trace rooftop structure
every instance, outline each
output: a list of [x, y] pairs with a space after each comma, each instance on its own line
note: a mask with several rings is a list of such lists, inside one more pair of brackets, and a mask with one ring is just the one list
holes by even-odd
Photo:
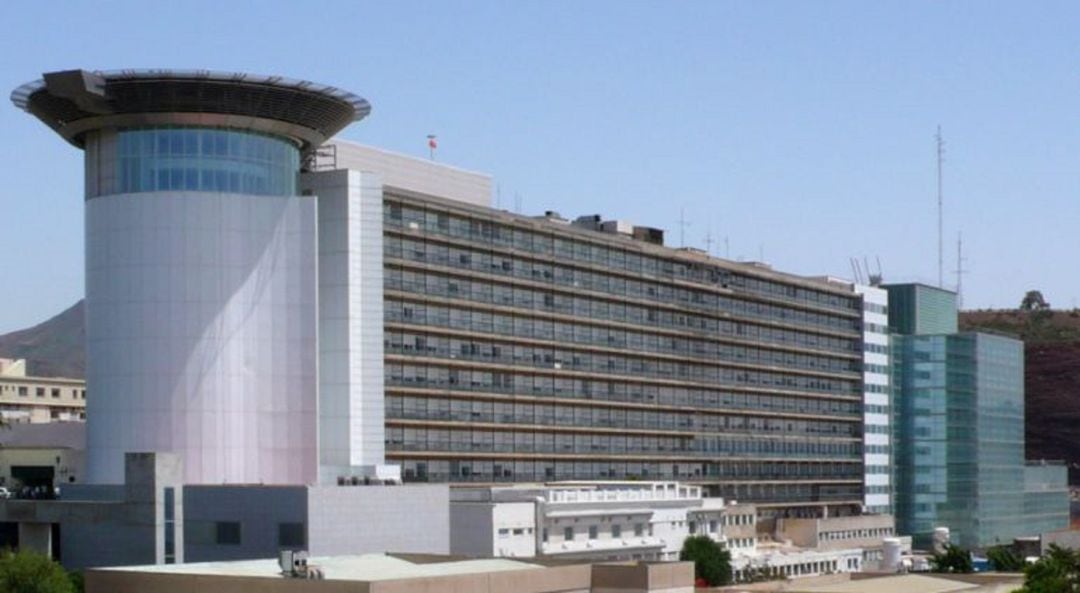
[[371, 593], [422, 593], [430, 591], [468, 591], [478, 593], [516, 593], [523, 591], [538, 593], [630, 591], [676, 593], [690, 592], [693, 588], [693, 565], [688, 563], [593, 565], [586, 563], [545, 563], [495, 559], [472, 559], [426, 555], [369, 554], [360, 556], [316, 557], [308, 558], [308, 565], [323, 577], [316, 580], [283, 577], [277, 560], [203, 563], [165, 566], [148, 566], [92, 570], [86, 574], [86, 593], [141, 593], [163, 590], [179, 593], [194, 593], [207, 590], [257, 590], [269, 593], [352, 591]]
[[138, 69], [134, 70], [98, 71], [75, 70], [47, 73], [42, 79], [25, 84], [14, 90], [11, 97], [15, 106], [34, 115], [76, 147], [86, 148], [88, 133], [107, 128], [129, 128], [168, 125], [244, 129], [290, 138], [306, 151], [314, 149], [350, 123], [361, 120], [370, 113], [371, 106], [365, 99], [334, 87], [276, 76], [263, 76], [244, 73], [197, 70]]

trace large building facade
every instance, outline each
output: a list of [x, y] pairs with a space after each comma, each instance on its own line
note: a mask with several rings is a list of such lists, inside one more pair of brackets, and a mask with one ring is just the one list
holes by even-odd
[[[763, 265], [722, 260], [698, 251], [665, 247], [662, 231], [589, 216], [571, 222], [553, 214], [531, 218], [491, 208], [491, 177], [328, 138], [369, 111], [367, 101], [338, 89], [275, 77], [175, 71], [57, 72], [17, 89], [12, 99], [86, 154], [87, 381], [95, 394], [88, 409], [87, 481], [93, 486], [124, 483], [126, 453], [175, 454], [174, 495], [208, 485], [352, 485], [367, 478], [444, 483], [546, 482], [560, 480], [684, 481], [708, 495], [752, 504], [764, 518], [857, 514], [863, 506], [887, 510], [889, 502], [868, 490], [888, 483], [866, 478], [869, 446], [885, 446], [865, 433], [881, 382], [866, 371], [881, 361], [865, 345], [881, 341], [867, 330], [878, 297], [845, 284], [781, 273]], [[205, 519], [194, 497], [181, 512], [196, 523]]]
[[709, 485], [715, 494], [765, 504], [863, 504], [863, 364], [862, 299], [849, 288], [775, 272], [758, 265], [738, 264], [634, 238], [634, 227], [620, 223], [598, 224], [594, 216], [570, 223], [553, 215], [531, 218], [387, 188], [384, 192], [385, 311], [387, 458], [402, 465], [404, 480], [466, 482], [620, 479], [678, 480]]

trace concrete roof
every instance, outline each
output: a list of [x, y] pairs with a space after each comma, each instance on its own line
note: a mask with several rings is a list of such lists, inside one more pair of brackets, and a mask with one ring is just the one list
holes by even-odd
[[58, 448], [80, 450], [86, 449], [86, 423], [77, 421], [67, 421], [63, 422], [37, 423], [14, 423], [0, 428], [0, 448], [20, 449], [35, 448]]
[[955, 592], [978, 593], [993, 591], [1011, 591], [1023, 584], [1018, 580], [997, 582], [993, 579], [986, 579], [984, 583], [976, 579], [970, 582], [944, 577], [910, 574], [861, 579], [821, 585], [802, 587], [792, 587], [791, 590], [801, 593], [948, 593]]
[[[369, 582], [391, 580], [544, 568], [545, 566], [506, 559], [476, 559], [427, 563], [416, 563], [386, 554], [365, 554], [352, 556], [318, 557], [309, 558], [307, 565], [321, 569], [326, 579]], [[280, 578], [280, 571], [277, 559], [256, 560], [119, 567], [105, 570], [132, 572], [226, 576]]]

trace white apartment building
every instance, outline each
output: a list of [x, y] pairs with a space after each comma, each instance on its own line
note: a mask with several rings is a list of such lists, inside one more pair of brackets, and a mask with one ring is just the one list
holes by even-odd
[[79, 421], [85, 419], [86, 396], [86, 388], [84, 380], [58, 377], [37, 377], [28, 375], [26, 360], [0, 358], [0, 419], [8, 423], [44, 423], [58, 421]]

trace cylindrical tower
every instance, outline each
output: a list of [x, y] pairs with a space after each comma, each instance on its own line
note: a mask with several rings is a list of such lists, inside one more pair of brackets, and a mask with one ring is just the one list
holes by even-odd
[[12, 101], [47, 124], [69, 142], [85, 150], [88, 478], [91, 483], [123, 483], [123, 453], [148, 450], [181, 454], [187, 483], [313, 483], [317, 475], [317, 343], [316, 213], [314, 198], [297, 196], [297, 178], [302, 160], [327, 138], [371, 111], [366, 100], [340, 90], [307, 82], [234, 73], [151, 71], [88, 72], [76, 70], [49, 74], [14, 91]]

